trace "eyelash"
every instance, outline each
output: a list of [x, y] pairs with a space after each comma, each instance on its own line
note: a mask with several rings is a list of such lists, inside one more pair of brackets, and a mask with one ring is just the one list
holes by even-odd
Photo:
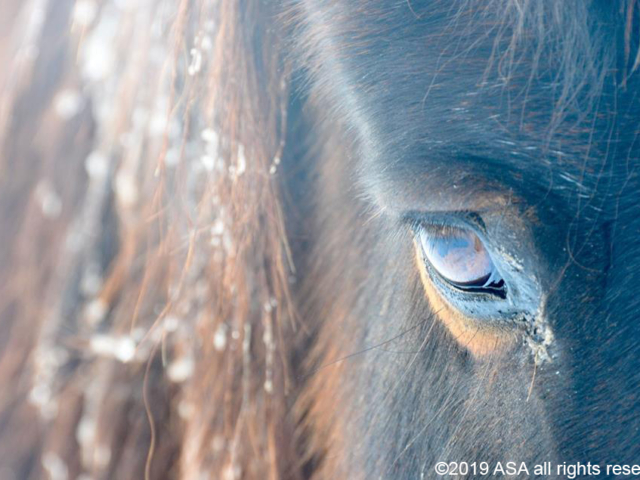
[[458, 227], [453, 226], [445, 224], [429, 224], [421, 222], [418, 227], [422, 229], [427, 230], [429, 234], [435, 237], [440, 239], [444, 239], [453, 234]]
[[424, 229], [437, 234], [449, 234], [458, 229], [466, 229], [482, 236], [486, 234], [486, 226], [481, 216], [477, 213], [473, 211], [461, 210], [463, 211], [455, 211], [438, 213], [410, 212], [404, 216], [404, 220], [408, 223], [414, 232]]

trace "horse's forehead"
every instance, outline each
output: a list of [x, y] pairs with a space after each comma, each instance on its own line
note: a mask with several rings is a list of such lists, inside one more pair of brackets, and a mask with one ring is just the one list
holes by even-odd
[[[524, 33], [537, 47], [526, 49], [517, 44], [518, 38], [503, 31], [514, 27], [512, 17], [481, 11], [485, 2], [478, 2], [473, 9], [460, 9], [461, 2], [453, 2], [446, 8], [442, 2], [395, 2], [375, 0], [366, 2], [319, 2], [312, 4], [310, 17], [321, 58], [328, 68], [324, 72], [327, 95], [334, 98], [366, 139], [373, 172], [383, 172], [377, 180], [393, 175], [394, 168], [411, 174], [443, 165], [458, 166], [463, 174], [478, 168], [499, 176], [496, 165], [531, 174], [533, 191], [548, 188], [550, 182], [574, 197], [593, 194], [595, 189], [606, 190], [607, 185], [630, 181], [630, 167], [638, 162], [636, 95], [639, 76], [631, 77], [624, 89], [618, 89], [616, 73], [606, 74], [616, 63], [605, 55], [608, 38], [587, 20], [580, 23], [565, 14], [566, 32], [555, 26], [547, 42], [533, 32]], [[549, 55], [563, 40], [576, 46], [562, 61]], [[577, 16], [595, 14], [584, 9], [574, 12]]]

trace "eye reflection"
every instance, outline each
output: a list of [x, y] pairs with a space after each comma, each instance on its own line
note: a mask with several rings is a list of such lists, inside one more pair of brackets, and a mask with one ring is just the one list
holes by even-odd
[[448, 283], [462, 290], [475, 291], [487, 290], [494, 291], [503, 289], [504, 282], [494, 265], [487, 250], [478, 236], [470, 230], [453, 227], [432, 226], [421, 229], [420, 240], [426, 259], [437, 273]]

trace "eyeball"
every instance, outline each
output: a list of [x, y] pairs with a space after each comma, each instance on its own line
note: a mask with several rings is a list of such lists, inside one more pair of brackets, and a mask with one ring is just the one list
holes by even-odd
[[504, 281], [494, 264], [488, 251], [479, 237], [469, 229], [447, 226], [426, 226], [420, 230], [420, 242], [425, 258], [430, 264], [433, 270], [446, 282], [458, 290], [473, 292], [481, 291], [492, 292], [502, 292], [504, 288]]

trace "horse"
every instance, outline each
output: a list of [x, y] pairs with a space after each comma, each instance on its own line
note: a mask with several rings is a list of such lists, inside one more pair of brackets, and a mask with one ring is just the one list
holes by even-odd
[[637, 282], [640, 277], [639, 122], [640, 5], [637, 0], [569, 2], [546, 0], [215, 0], [127, 2], [64, 0], [53, 2], [4, 2], [0, 57], [8, 67], [0, 83], [0, 397], [0, 476], [4, 479], [69, 478], [378, 479], [469, 478], [554, 478], [619, 477], [640, 474], [640, 368]]

